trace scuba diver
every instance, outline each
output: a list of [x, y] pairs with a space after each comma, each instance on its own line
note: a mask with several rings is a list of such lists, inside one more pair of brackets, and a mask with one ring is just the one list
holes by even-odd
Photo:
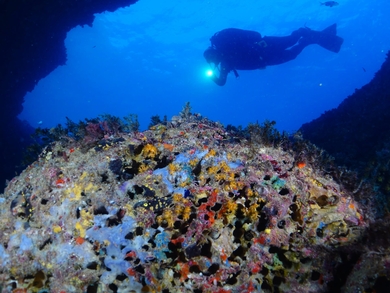
[[213, 63], [215, 67], [219, 70], [219, 77], [215, 74], [211, 74], [211, 79], [218, 85], [223, 86], [226, 82], [229, 71], [233, 71], [237, 79], [238, 76], [237, 70], [248, 70], [263, 69], [267, 66], [281, 64], [294, 59], [299, 55], [306, 46], [313, 44], [317, 44], [330, 51], [337, 53], [340, 49], [343, 42], [342, 38], [336, 35], [337, 24], [334, 24], [321, 31], [315, 31], [305, 27], [294, 31], [288, 36], [276, 37], [278, 36], [264, 36], [263, 38], [259, 32], [232, 28], [225, 29], [217, 33], [210, 39], [211, 45], [204, 53], [204, 57], [209, 64]]

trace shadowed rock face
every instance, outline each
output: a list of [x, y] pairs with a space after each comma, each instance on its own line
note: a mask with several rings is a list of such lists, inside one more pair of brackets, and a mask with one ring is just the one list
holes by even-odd
[[101, 13], [105, 11], [114, 11], [119, 8], [133, 4], [138, 0], [45, 0], [39, 1], [15, 0], [0, 0], [0, 94], [1, 98], [0, 117], [0, 169], [0, 191], [2, 191], [5, 179], [11, 179], [18, 170], [14, 166], [19, 163], [23, 147], [28, 144], [28, 138], [32, 129], [17, 119], [17, 115], [21, 112], [25, 94], [33, 89], [40, 79], [45, 77], [58, 66], [66, 64], [66, 52], [64, 41], [69, 30], [78, 25], [92, 25], [95, 13]]
[[354, 168], [364, 168], [370, 160], [374, 160], [378, 151], [382, 151], [389, 150], [390, 134], [390, 61], [388, 52], [387, 58], [378, 72], [370, 83], [355, 91], [355, 93], [345, 99], [337, 108], [326, 112], [316, 119], [303, 125], [300, 130], [305, 138], [320, 147], [326, 150], [335, 157], [338, 163]]

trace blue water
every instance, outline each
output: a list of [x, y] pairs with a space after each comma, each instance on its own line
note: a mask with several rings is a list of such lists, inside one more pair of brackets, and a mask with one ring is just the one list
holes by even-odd
[[[170, 118], [179, 112], [187, 101], [191, 103], [192, 111], [224, 124], [229, 124], [246, 126], [250, 122], [275, 120], [278, 129], [291, 132], [325, 112], [338, 106], [343, 99], [370, 81], [383, 62], [390, 47], [390, 2], [386, 0], [369, 1], [357, 0], [340, 0], [338, 6], [328, 8], [313, 0], [286, 1], [282, 0], [213, 1], [173, 0], [169, 1], [153, 0], [141, 0], [136, 4], [112, 13], [97, 14], [92, 27], [76, 27], [69, 32], [65, 42], [68, 56], [68, 61], [39, 82], [35, 89], [25, 97], [24, 110], [20, 116], [34, 126], [49, 127], [65, 122], [66, 116], [76, 122], [85, 118], [93, 118], [105, 113], [122, 117], [131, 113], [138, 114], [142, 130], [146, 129], [152, 115], [166, 115]], [[230, 72], [226, 85], [222, 87], [215, 85], [204, 73], [209, 67], [203, 57], [203, 52], [210, 44], [209, 39], [215, 32], [230, 27], [259, 31], [262, 35], [275, 36], [288, 35], [294, 30], [305, 25], [313, 29], [320, 30], [334, 23], [338, 23], [338, 35], [344, 38], [344, 43], [338, 55], [315, 45], [309, 46], [294, 60], [284, 64], [254, 71], [241, 71], [239, 80]]]

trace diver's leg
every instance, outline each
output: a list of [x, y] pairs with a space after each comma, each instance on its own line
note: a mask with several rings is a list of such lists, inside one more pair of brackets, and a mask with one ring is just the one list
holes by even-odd
[[274, 65], [278, 65], [292, 60], [296, 58], [302, 51], [306, 46], [305, 44], [299, 44], [298, 42], [298, 44], [286, 50], [267, 50], [267, 54], [263, 54], [263, 59], [266, 64], [266, 66]]
[[293, 46], [294, 45], [299, 41], [301, 37], [303, 37], [307, 35], [309, 31], [309, 29], [305, 28], [301, 28], [299, 29], [294, 31], [288, 36], [277, 37], [273, 36], [267, 36], [263, 37], [263, 39], [266, 45], [264, 46], [279, 50], [283, 50]]

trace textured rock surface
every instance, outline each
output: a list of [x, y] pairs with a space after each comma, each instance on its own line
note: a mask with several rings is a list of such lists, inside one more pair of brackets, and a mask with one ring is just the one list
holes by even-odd
[[30, 292], [45, 290], [52, 292], [293, 292], [326, 292], [332, 279], [338, 249], [346, 249], [359, 240], [367, 227], [367, 216], [349, 192], [321, 170], [313, 158], [297, 161], [298, 156], [292, 150], [270, 147], [233, 136], [218, 124], [195, 116], [177, 117], [168, 125], [156, 125], [149, 131], [107, 136], [96, 144], [87, 137], [82, 141], [64, 140], [53, 144], [42, 153], [39, 159], [11, 182], [0, 200], [1, 217], [0, 222], [0, 283], [4, 293], [16, 288], [26, 288]]

